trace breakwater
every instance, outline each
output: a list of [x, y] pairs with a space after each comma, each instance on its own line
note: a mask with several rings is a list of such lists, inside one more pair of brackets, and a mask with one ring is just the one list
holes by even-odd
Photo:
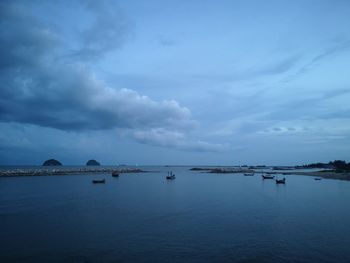
[[190, 171], [204, 172], [207, 173], [218, 173], [222, 174], [233, 173], [249, 173], [256, 172], [252, 169], [242, 168], [233, 168], [227, 167], [223, 168], [213, 167], [193, 167], [195, 168], [191, 168]]
[[138, 173], [147, 172], [137, 168], [106, 168], [100, 167], [96, 168], [86, 167], [87, 168], [78, 167], [74, 168], [54, 167], [52, 168], [28, 168], [19, 169], [21, 168], [0, 169], [0, 177], [4, 177], [27, 176], [40, 176], [63, 175], [86, 174], [107, 173], [111, 173], [115, 172], [120, 173]]

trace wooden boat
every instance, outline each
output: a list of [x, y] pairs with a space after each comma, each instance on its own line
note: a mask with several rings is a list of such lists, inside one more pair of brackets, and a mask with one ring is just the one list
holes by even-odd
[[284, 178], [282, 179], [278, 180], [280, 179], [276, 179], [276, 184], [285, 184], [286, 179]]
[[99, 179], [101, 180], [96, 179], [91, 181], [93, 182], [92, 183], [96, 184], [101, 183], [105, 184], [103, 183], [105, 183], [105, 179]]
[[115, 171], [113, 172], [112, 173], [112, 177], [119, 177], [119, 173]]
[[175, 178], [175, 174], [171, 173], [173, 172], [168, 172], [168, 175], [166, 177], [167, 180], [174, 180]]
[[254, 173], [244, 173], [244, 176], [254, 176]]
[[272, 175], [262, 175], [262, 178], [265, 179], [274, 179], [274, 176]]

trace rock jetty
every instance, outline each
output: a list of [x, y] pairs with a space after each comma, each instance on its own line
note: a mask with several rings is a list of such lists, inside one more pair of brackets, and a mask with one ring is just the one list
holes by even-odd
[[60, 168], [42, 168], [20, 169], [0, 169], [0, 177], [4, 177], [27, 176], [40, 176], [63, 175], [68, 175], [87, 174], [106, 173], [110, 174], [115, 173], [140, 173], [147, 172], [140, 169], [134, 168], [125, 168], [121, 169], [113, 168], [104, 168], [100, 167], [96, 168], [88, 168], [86, 167], [82, 168], [78, 167], [68, 168], [59, 167]]
[[199, 167], [195, 167], [190, 169], [192, 171], [199, 171], [209, 173], [218, 173], [222, 174], [233, 173], [250, 173], [254, 172], [254, 170], [245, 168], [241, 168], [225, 167], [218, 167], [210, 168], [204, 167], [206, 168]]

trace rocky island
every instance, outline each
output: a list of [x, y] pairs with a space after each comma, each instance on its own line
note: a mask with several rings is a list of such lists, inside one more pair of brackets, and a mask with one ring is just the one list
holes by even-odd
[[46, 160], [43, 164], [42, 166], [62, 166], [61, 162], [57, 161], [59, 160], [52, 159], [48, 159], [50, 160]]
[[86, 166], [100, 166], [100, 163], [97, 161], [93, 159], [89, 160], [86, 164]]

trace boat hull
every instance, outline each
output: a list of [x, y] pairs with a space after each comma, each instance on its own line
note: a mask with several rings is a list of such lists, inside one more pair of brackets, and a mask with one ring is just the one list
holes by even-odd
[[103, 180], [93, 180], [92, 183], [95, 184], [104, 184], [105, 183], [105, 179], [101, 179]]
[[278, 180], [276, 178], [276, 184], [285, 184], [285, 180], [286, 182], [285, 177], [284, 179]]
[[265, 179], [274, 179], [274, 176], [266, 175], [262, 175], [262, 178]]

